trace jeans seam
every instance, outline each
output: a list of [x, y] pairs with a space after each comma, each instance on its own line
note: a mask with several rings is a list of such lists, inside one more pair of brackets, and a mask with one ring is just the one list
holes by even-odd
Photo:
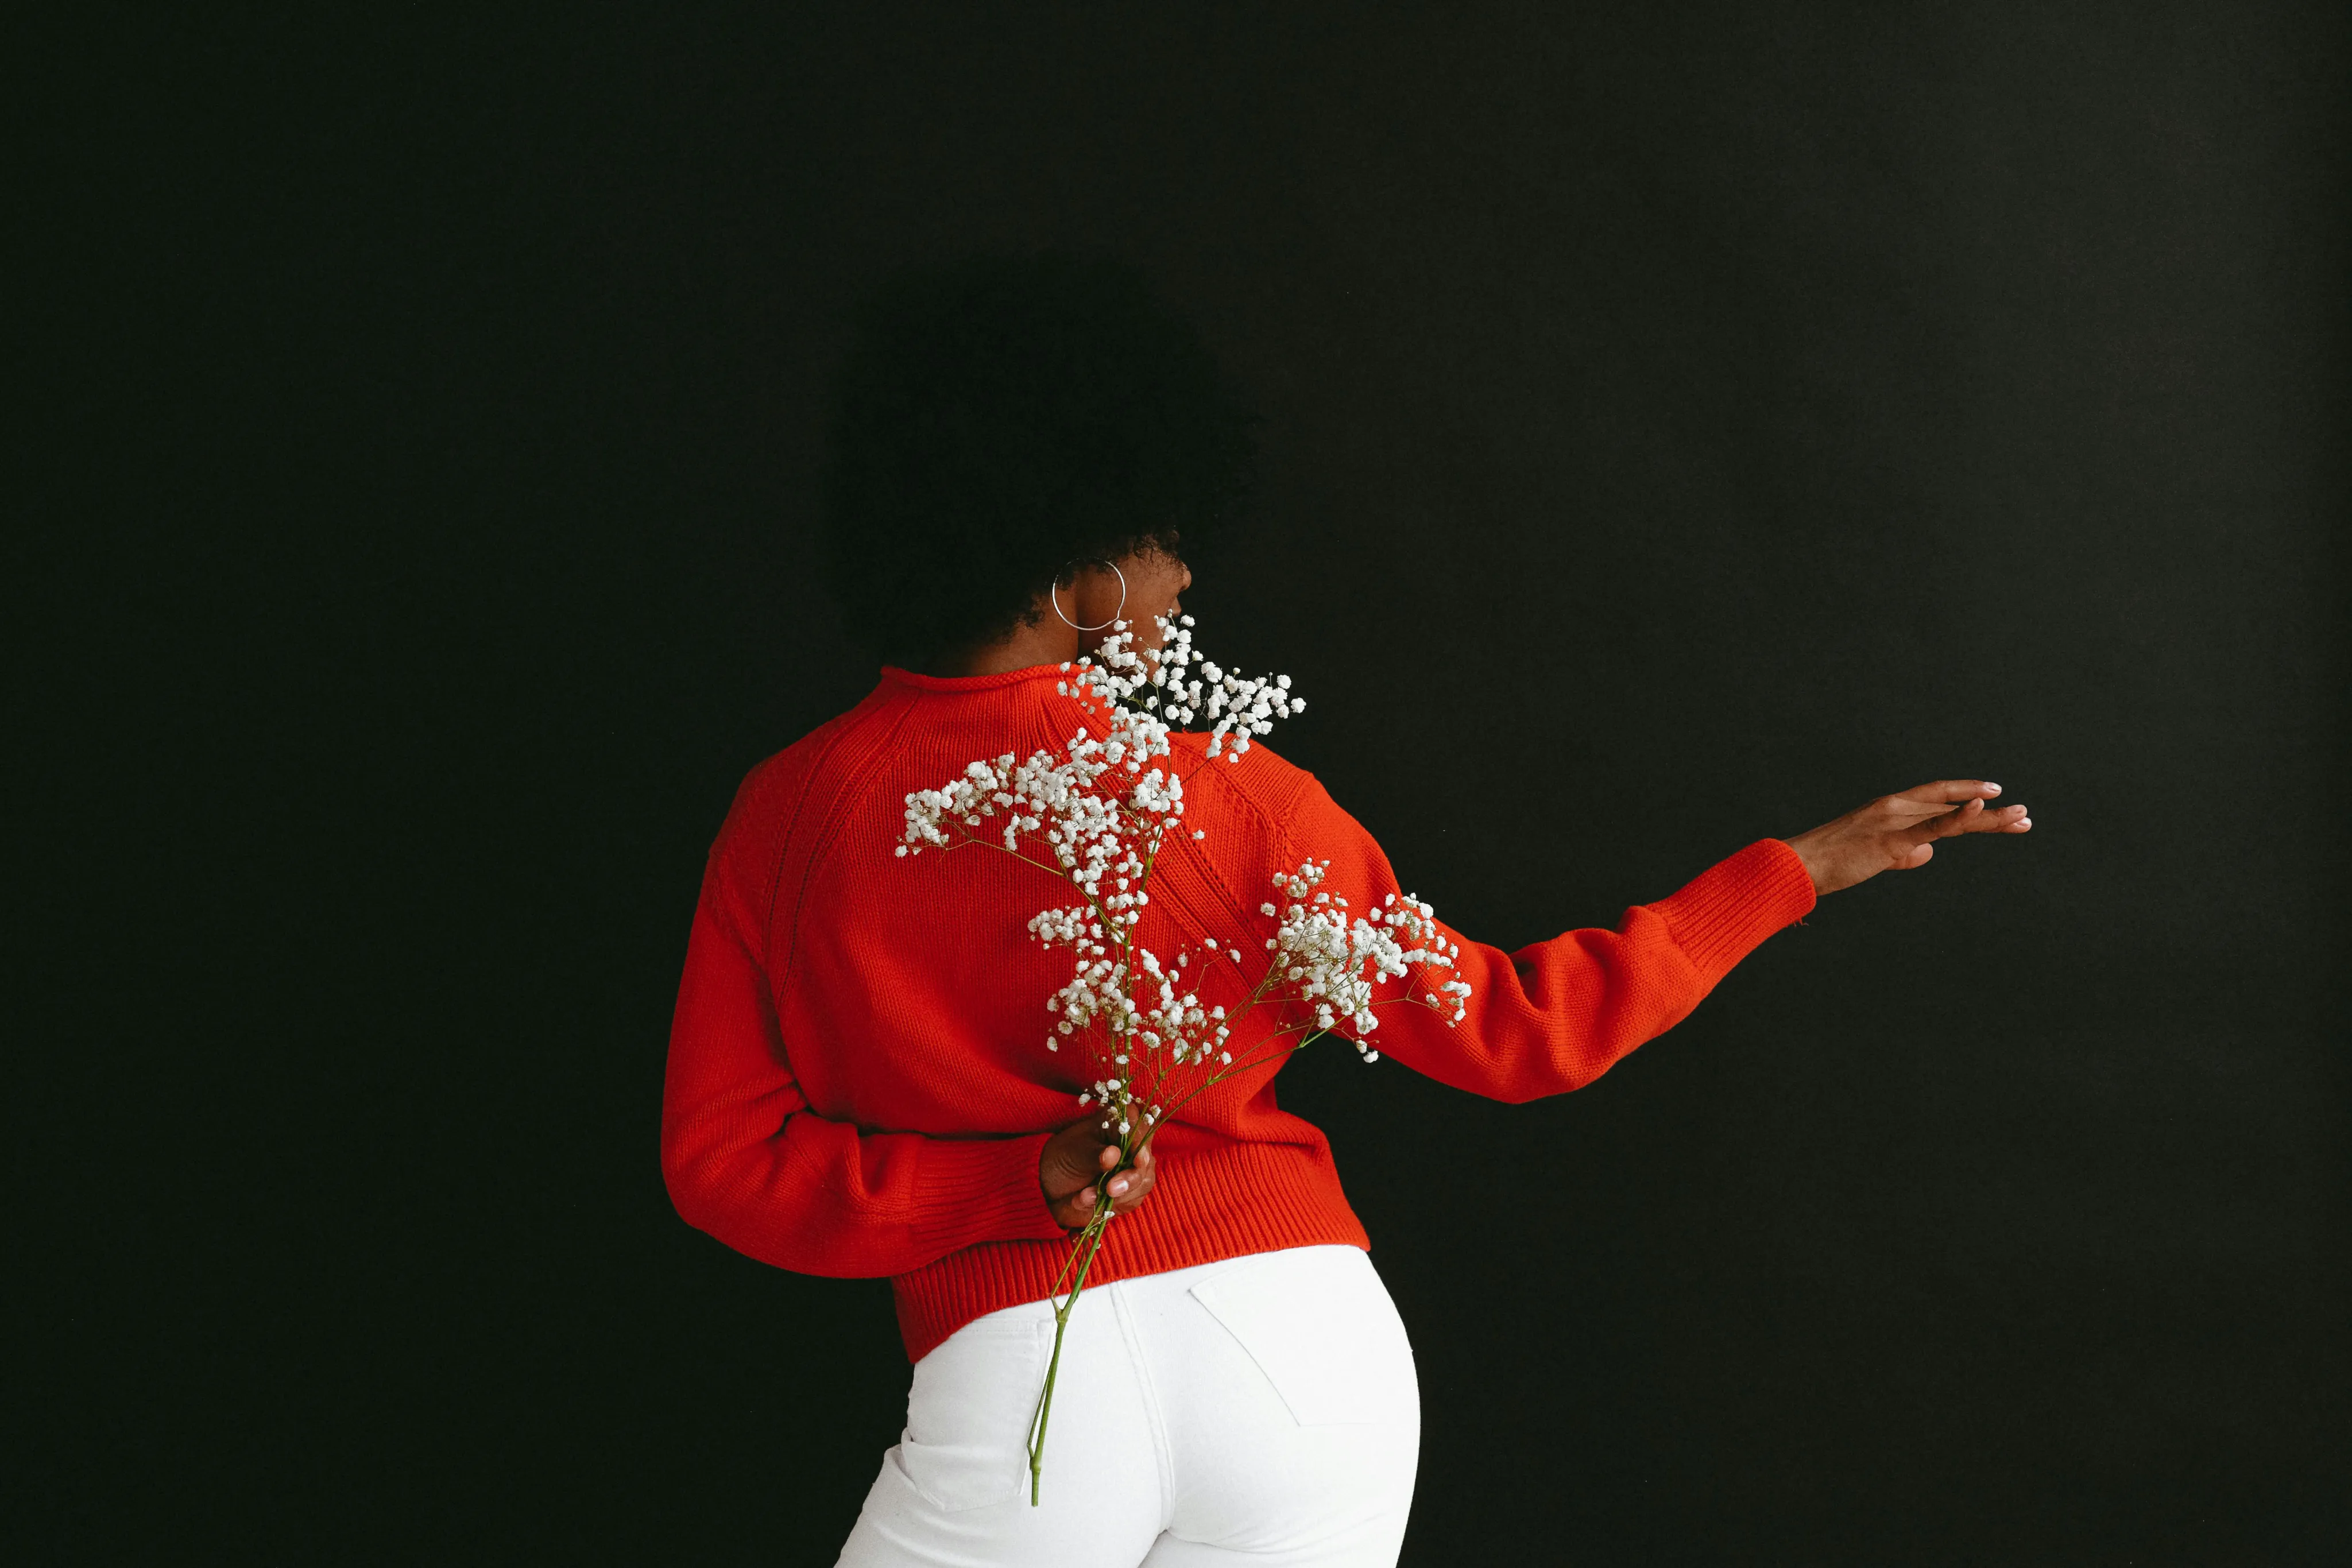
[[1176, 1492], [1172, 1445], [1166, 1424], [1165, 1414], [1150, 1368], [1140, 1329], [1129, 1304], [1128, 1281], [1117, 1281], [1108, 1287], [1146, 1414], [1161, 1493], [1161, 1531], [1167, 1530], [1172, 1524]]

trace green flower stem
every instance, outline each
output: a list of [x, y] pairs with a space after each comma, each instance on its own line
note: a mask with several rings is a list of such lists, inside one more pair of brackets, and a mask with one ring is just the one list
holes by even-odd
[[1074, 1254], [1077, 1274], [1066, 1298], [1056, 1303], [1055, 1313], [1055, 1328], [1053, 1350], [1031, 1428], [1028, 1448], [1032, 1507], [1039, 1505], [1043, 1454], [1053, 1397], [1068, 1318], [1083, 1289], [1111, 1214], [1107, 1193], [1079, 1239], [1079, 1251]]

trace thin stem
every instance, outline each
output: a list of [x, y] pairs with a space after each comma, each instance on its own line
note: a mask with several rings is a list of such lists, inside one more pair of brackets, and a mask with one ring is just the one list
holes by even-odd
[[1042, 1460], [1052, 1403], [1068, 1318], [1083, 1289], [1111, 1214], [1106, 1198], [1104, 1207], [1092, 1220], [1081, 1239], [1083, 1253], [1074, 1251], [1073, 1257], [1077, 1262], [1077, 1274], [1067, 1297], [1056, 1305], [1055, 1340], [1045, 1381], [1033, 1419], [1029, 1443], [1032, 1507], [1039, 1505], [1042, 1478]]

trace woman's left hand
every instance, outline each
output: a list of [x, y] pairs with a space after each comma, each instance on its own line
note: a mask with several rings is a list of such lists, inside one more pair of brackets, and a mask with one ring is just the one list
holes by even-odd
[[1042, 1152], [1039, 1175], [1041, 1187], [1052, 1217], [1067, 1230], [1085, 1228], [1106, 1192], [1114, 1215], [1125, 1214], [1141, 1204], [1153, 1189], [1157, 1166], [1149, 1143], [1139, 1149], [1129, 1168], [1121, 1171], [1119, 1146], [1095, 1114], [1080, 1117], [1050, 1138]]
[[1977, 780], [1946, 780], [1927, 784], [1876, 800], [1801, 836], [1785, 841], [1804, 862], [1819, 895], [1865, 882], [1882, 871], [1916, 869], [1929, 862], [1936, 840], [1973, 832], [2024, 833], [2033, 825], [2023, 804], [1988, 809], [1988, 800], [2000, 793], [2000, 785]]

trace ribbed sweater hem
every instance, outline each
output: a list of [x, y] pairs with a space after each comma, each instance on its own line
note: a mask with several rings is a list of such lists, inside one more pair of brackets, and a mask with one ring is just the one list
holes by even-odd
[[[1153, 1140], [1160, 1170], [1150, 1201], [1110, 1223], [1087, 1277], [1088, 1286], [1237, 1257], [1305, 1245], [1346, 1244], [1369, 1250], [1369, 1238], [1346, 1201], [1327, 1151], [1291, 1144], [1237, 1143], [1175, 1124]], [[909, 1360], [917, 1361], [966, 1323], [994, 1311], [1050, 1297], [1074, 1249], [1069, 1239], [991, 1241], [965, 1248], [892, 1281], [898, 1322]]]

